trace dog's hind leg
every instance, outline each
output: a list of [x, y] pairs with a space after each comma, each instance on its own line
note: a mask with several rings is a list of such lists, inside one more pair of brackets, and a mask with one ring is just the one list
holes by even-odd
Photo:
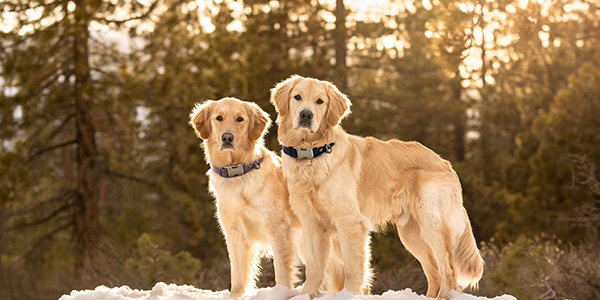
[[434, 185], [429, 185], [429, 189], [424, 189], [419, 198], [416, 209], [417, 217], [419, 220], [421, 239], [427, 243], [432, 251], [436, 260], [441, 282], [439, 292], [436, 297], [439, 299], [447, 299], [447, 295], [449, 291], [454, 290], [460, 291], [457, 280], [457, 272], [454, 261], [454, 241], [453, 234], [445, 222], [442, 216], [449, 216], [445, 212], [447, 208], [448, 204], [443, 197], [445, 191]]
[[441, 230], [436, 237], [431, 239], [430, 243], [437, 261], [438, 263], [438, 267], [441, 278], [441, 284], [439, 293], [437, 298], [442, 299], [447, 299], [448, 292], [452, 290], [460, 291], [462, 290], [458, 287], [457, 278], [457, 273], [454, 261], [453, 252], [454, 248], [450, 233], [446, 226], [443, 226]]
[[428, 244], [422, 239], [420, 229], [418, 223], [414, 218], [410, 217], [407, 223], [402, 226], [397, 224], [397, 228], [399, 236], [406, 249], [413, 254], [421, 264], [427, 279], [428, 287], [426, 296], [428, 297], [435, 298], [439, 292], [441, 284], [437, 263], [434, 255]]

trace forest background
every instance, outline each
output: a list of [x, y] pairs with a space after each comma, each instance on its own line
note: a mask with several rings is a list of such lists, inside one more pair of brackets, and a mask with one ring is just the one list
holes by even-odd
[[[207, 191], [206, 166], [200, 142], [186, 122], [194, 103], [229, 96], [256, 102], [275, 119], [268, 90], [293, 73], [334, 82], [353, 101], [353, 113], [342, 125], [352, 134], [419, 141], [452, 162], [462, 180], [465, 204], [487, 265], [480, 289], [471, 293], [490, 296], [508, 292], [520, 299], [600, 299], [600, 177], [600, 3], [593, 0], [442, 0], [368, 1], [318, 0], [304, 1], [72, 0], [0, 1], [0, 299], [55, 299], [73, 289], [127, 285], [148, 290], [158, 281], [192, 284], [202, 289], [229, 289], [229, 267], [224, 241], [215, 221], [213, 200]], [[417, 261], [404, 249], [393, 230], [373, 234], [373, 262], [377, 276], [373, 292], [409, 287], [423, 294], [427, 284]], [[272, 267], [265, 261], [261, 286], [273, 285]], [[280, 151], [274, 127], [264, 141], [271, 150]]]

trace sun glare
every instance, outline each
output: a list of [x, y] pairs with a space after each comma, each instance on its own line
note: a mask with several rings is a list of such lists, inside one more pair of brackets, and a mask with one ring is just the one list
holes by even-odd
[[518, 0], [518, 6], [522, 9], [526, 9], [529, 3], [529, 0]]
[[[589, 3], [579, 0], [562, 4], [563, 13], [553, 16], [549, 16], [552, 6], [558, 4], [553, 0], [516, 0], [505, 4], [489, 5], [490, 0], [484, 2], [466, 1], [457, 3], [458, 9], [465, 13], [474, 13], [477, 18], [483, 18], [483, 22], [473, 21], [474, 26], [465, 28], [464, 34], [471, 37], [471, 48], [463, 54], [463, 64], [460, 74], [465, 79], [472, 78], [474, 74], [480, 72], [483, 65], [482, 60], [488, 60], [506, 63], [518, 58], [510, 57], [511, 51], [504, 50], [520, 37], [511, 33], [500, 32], [500, 28], [510, 27], [514, 19], [511, 15], [523, 13], [532, 22], [538, 22], [539, 16], [531, 16], [528, 12], [534, 4], [540, 9], [539, 14], [552, 22], [556, 21], [577, 20], [582, 11], [587, 11], [590, 7]], [[365, 51], [373, 46], [381, 50], [385, 50], [393, 57], [402, 57], [405, 48], [410, 48], [410, 42], [403, 37], [404, 25], [395, 16], [414, 13], [419, 9], [431, 10], [440, 4], [440, 0], [403, 0], [399, 1], [381, 0], [345, 0], [345, 7], [349, 11], [347, 24], [353, 25], [358, 21], [371, 22], [385, 22], [383, 26], [394, 33], [388, 32], [377, 38], [350, 38], [348, 45], [349, 50]], [[181, 12], [185, 14], [197, 12], [201, 29], [204, 33], [213, 33], [216, 28], [212, 18], [219, 13], [220, 6], [225, 4], [230, 11], [232, 20], [226, 27], [227, 31], [238, 32], [246, 31], [245, 22], [254, 9], [267, 13], [280, 9], [282, 3], [274, 0], [257, 3], [252, 7], [240, 1], [230, 0], [194, 0], [180, 6]], [[18, 33], [24, 35], [33, 32], [36, 28], [31, 21], [37, 21], [41, 27], [49, 26], [65, 15], [64, 7], [58, 7], [53, 16], [47, 17], [41, 7], [27, 9], [25, 13], [28, 24], [18, 28]], [[319, 11], [318, 18], [322, 20], [326, 30], [334, 30], [336, 18], [334, 12], [336, 0], [315, 0], [326, 9]], [[537, 33], [537, 37], [542, 47], [562, 47], [565, 42], [564, 38], [554, 36], [550, 26], [543, 23]], [[15, 12], [1, 11], [0, 31], [5, 32], [13, 31], [19, 23]], [[307, 30], [311, 19], [308, 14], [295, 14], [287, 12], [292, 20], [302, 32]], [[434, 24], [423, 33], [427, 39], [439, 39], [443, 36], [441, 32], [445, 29], [443, 23], [439, 22]], [[126, 19], [132, 13], [126, 5], [117, 5], [121, 1], [111, 0], [116, 7], [111, 17], [115, 19]], [[136, 26], [139, 32], [154, 31], [154, 18], [149, 21], [133, 21], [129, 24]], [[91, 21], [90, 30], [97, 33], [109, 32], [115, 29], [103, 23]], [[493, 84], [495, 80], [488, 74], [476, 74], [488, 84]], [[66, 10], [71, 13], [76, 9], [75, 3], [68, 0]], [[150, 6], [153, 0], [137, 0], [144, 6]], [[167, 8], [163, 5], [154, 12], [158, 15]], [[493, 63], [487, 70], [499, 69], [500, 65]], [[577, 40], [575, 44], [578, 48], [584, 45], [584, 40]], [[189, 27], [193, 35], [200, 30]], [[281, 23], [275, 23], [272, 28], [281, 28]], [[485, 51], [485, 58], [483, 54], [482, 47]]]
[[0, 30], [5, 33], [7, 33], [11, 31], [14, 27], [17, 22], [16, 13], [2, 12], [1, 14], [2, 18], [0, 18]]

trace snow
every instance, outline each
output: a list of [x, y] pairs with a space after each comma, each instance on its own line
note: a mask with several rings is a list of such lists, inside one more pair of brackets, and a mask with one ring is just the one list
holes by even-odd
[[[149, 291], [131, 289], [130, 287], [124, 286], [111, 288], [103, 286], [99, 286], [92, 290], [73, 291], [68, 295], [64, 295], [58, 300], [229, 300], [229, 290], [217, 291], [203, 290], [187, 285], [166, 284], [160, 281]], [[431, 299], [422, 295], [418, 295], [410, 289], [406, 289], [401, 291], [388, 291], [380, 295], [359, 295], [345, 290], [332, 294], [326, 293], [317, 299], [322, 300], [424, 300]], [[283, 286], [277, 285], [272, 288], [264, 288], [247, 291], [245, 295], [237, 299], [244, 300], [310, 300], [308, 295], [299, 293], [299, 288], [291, 290]], [[514, 296], [506, 295], [493, 298], [489, 298], [464, 294], [453, 291], [449, 295], [450, 300], [516, 300]]]

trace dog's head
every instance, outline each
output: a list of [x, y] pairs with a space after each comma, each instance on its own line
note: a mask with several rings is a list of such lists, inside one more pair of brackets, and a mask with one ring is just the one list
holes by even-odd
[[309, 140], [321, 135], [330, 128], [339, 124], [341, 120], [350, 113], [351, 102], [344, 94], [340, 92], [336, 86], [328, 82], [294, 75], [275, 86], [271, 91], [271, 102], [275, 107], [278, 113], [277, 122], [281, 131], [293, 131], [300, 135]]
[[245, 151], [253, 149], [259, 140], [261, 140], [271, 122], [269, 115], [256, 104], [239, 100], [234, 98], [224, 98], [217, 101], [209, 100], [201, 104], [197, 104], [190, 115], [190, 124], [194, 129], [198, 137], [204, 140], [209, 150], [232, 151]]

